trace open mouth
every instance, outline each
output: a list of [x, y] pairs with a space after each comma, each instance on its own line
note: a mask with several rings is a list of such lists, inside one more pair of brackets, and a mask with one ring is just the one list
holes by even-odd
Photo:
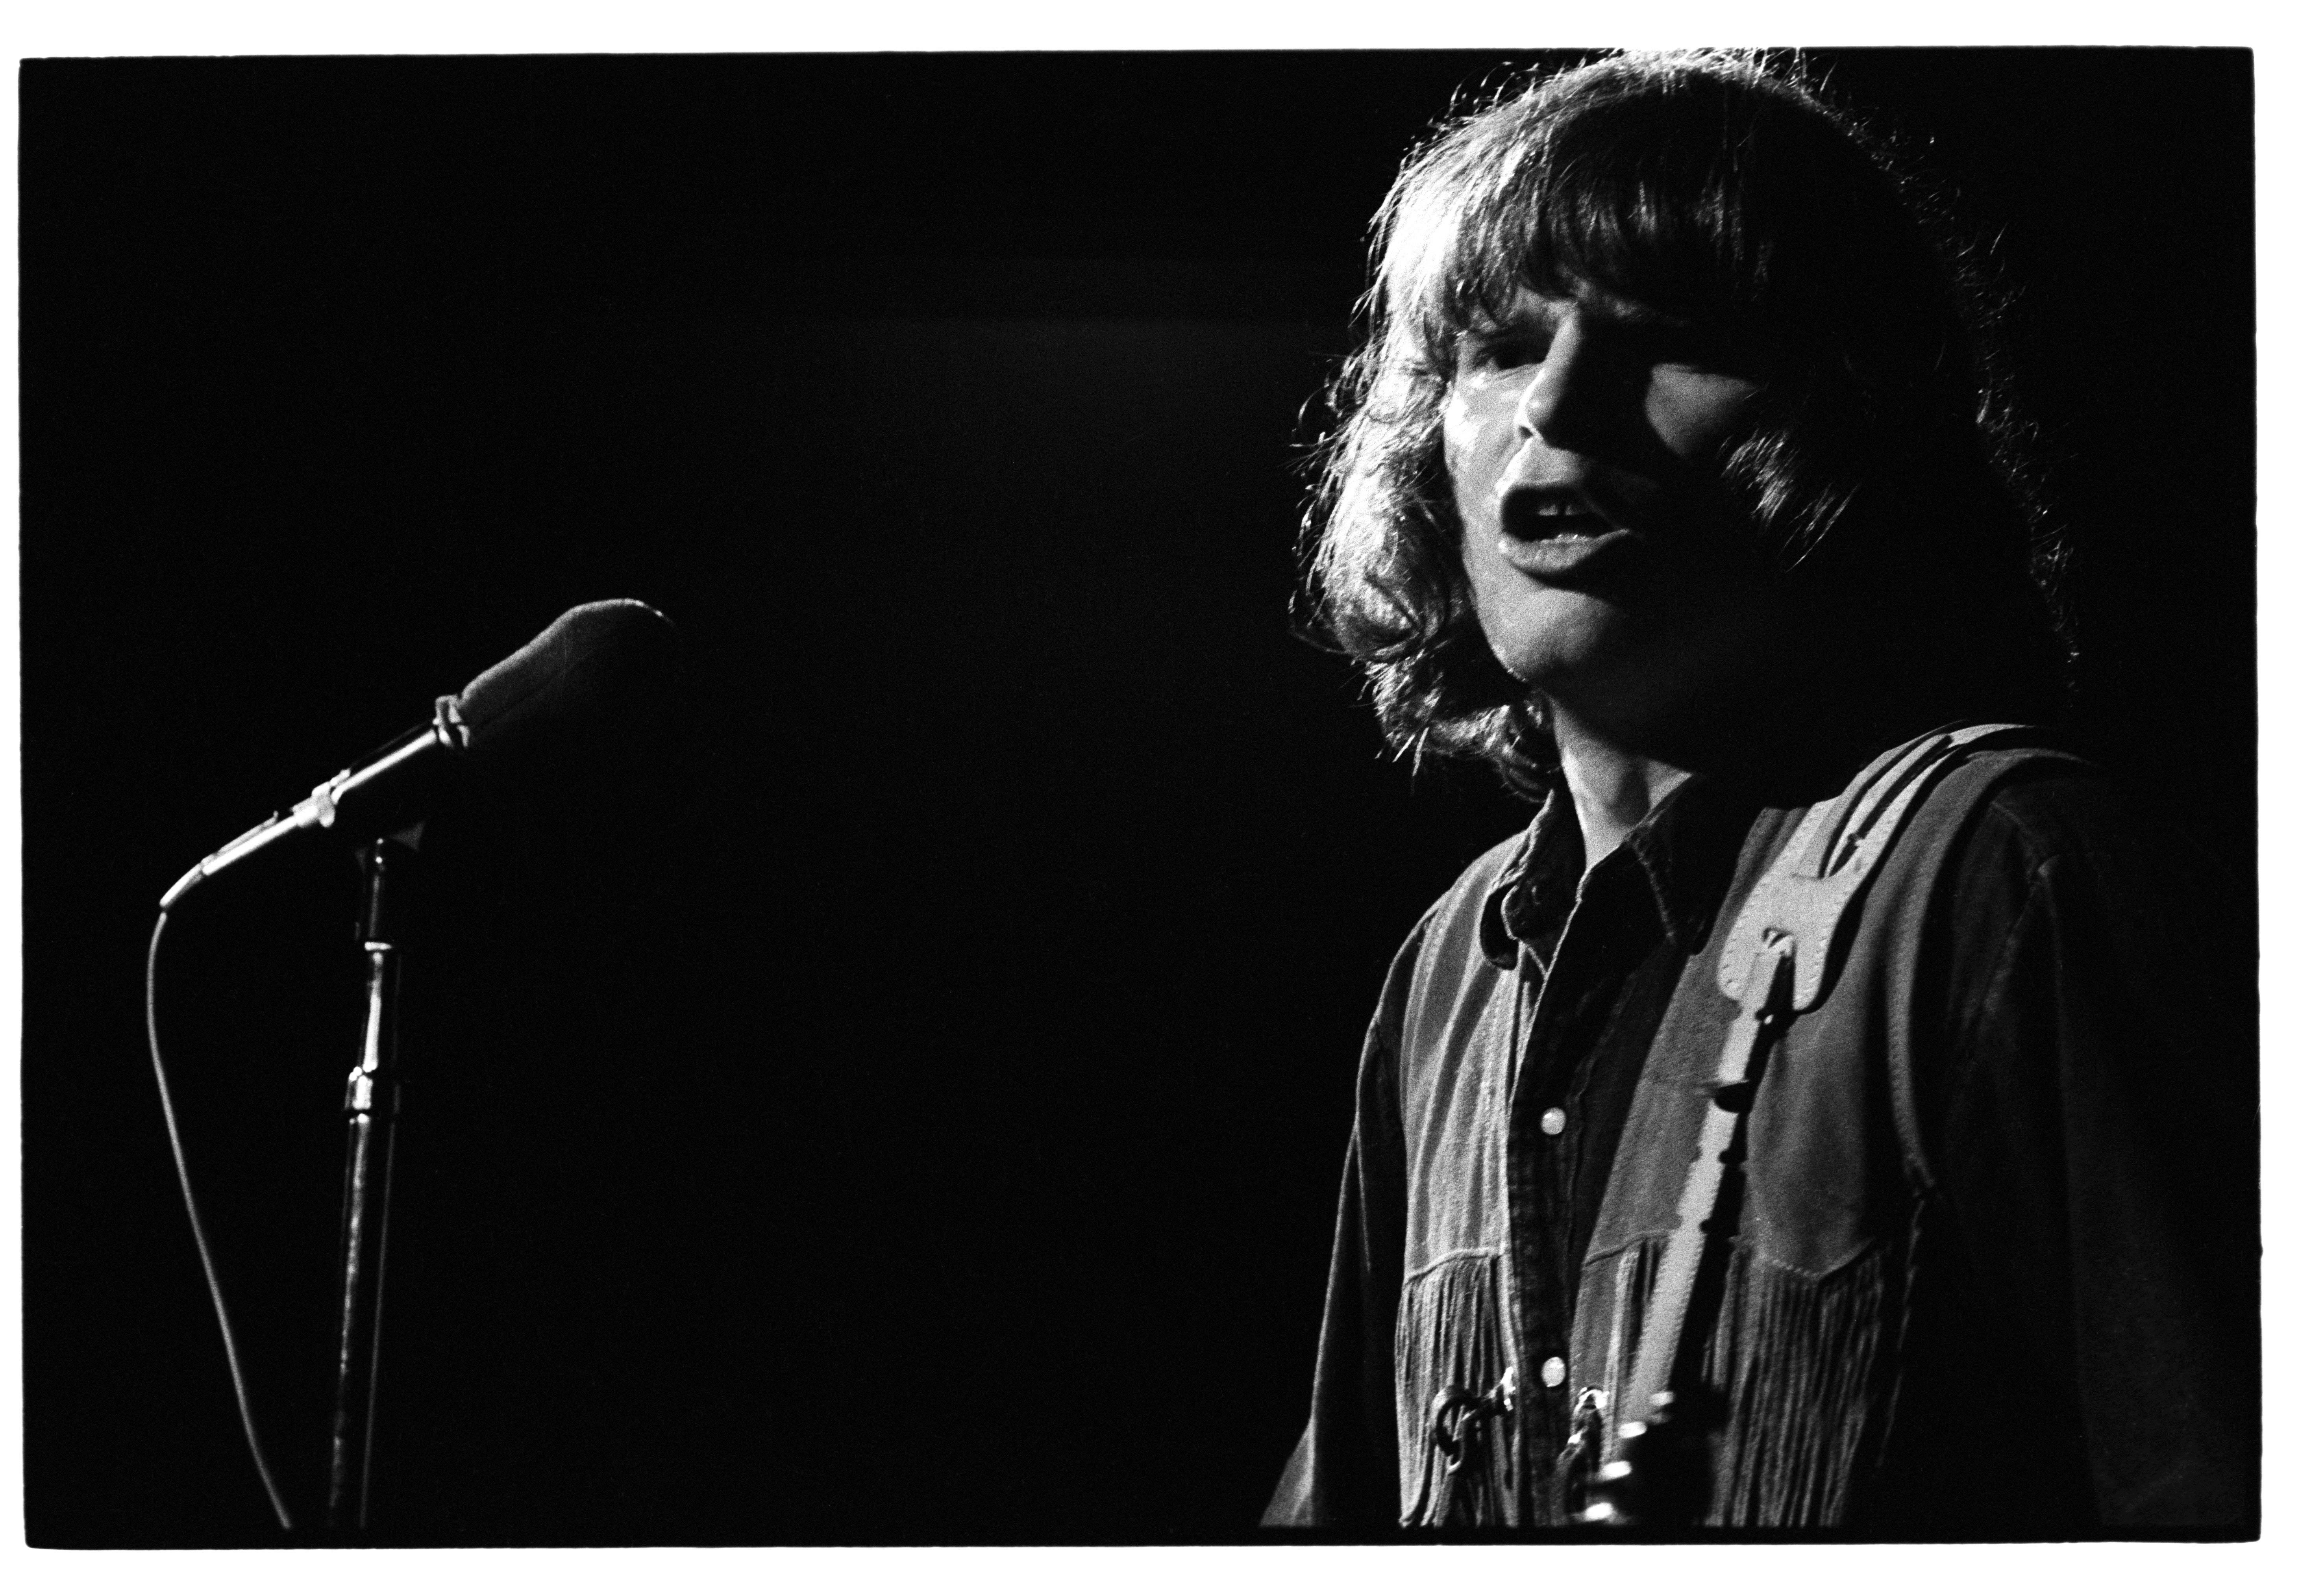
[[1516, 488], [1503, 497], [1500, 514], [1499, 553], [1511, 566], [1546, 584], [1583, 586], [1612, 570], [1638, 546], [1632, 533], [1597, 512], [1576, 487], [1554, 486]]
[[1522, 488], [1506, 496], [1501, 508], [1501, 526], [1505, 534], [1520, 542], [1583, 541], [1605, 534], [1615, 528], [1572, 488]]

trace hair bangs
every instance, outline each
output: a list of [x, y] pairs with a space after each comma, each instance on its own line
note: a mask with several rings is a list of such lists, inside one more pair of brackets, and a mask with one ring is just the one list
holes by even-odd
[[1723, 459], [1715, 481], [1779, 574], [1831, 597], [1834, 613], [1878, 605], [1858, 664], [1903, 693], [1923, 679], [1950, 703], [1974, 691], [2018, 698], [2002, 709], [2039, 716], [2066, 658], [2031, 546], [2038, 506], [2027, 495], [2004, 372], [1980, 332], [1992, 291], [1972, 256], [1917, 209], [1880, 144], [1785, 69], [1751, 53], [1623, 55], [1536, 80], [1442, 127], [1400, 173], [1374, 222], [1365, 345], [1342, 367], [1305, 533], [1306, 620], [1316, 637], [1361, 663], [1385, 733], [1398, 754], [1482, 756], [1533, 797], [1555, 751], [1548, 705], [1498, 664], [1475, 616], [1443, 447], [1443, 410], [1462, 333], [1504, 326], [1524, 291], [1563, 296], [1588, 284], [1677, 320], [1720, 342], [1764, 390], [1753, 426]]
[[[1768, 269], [1769, 238], [1750, 222], [1751, 132], [1736, 126], [1757, 108], [1723, 80], [1679, 76], [1622, 60], [1584, 69], [1464, 125], [1406, 171], [1379, 218], [1381, 295], [1373, 302], [1400, 348], [1434, 376], [1447, 373], [1458, 334], [1500, 322], [1522, 290], [1556, 295], [1585, 282], [1717, 332], [1748, 333]], [[1642, 75], [1659, 91], [1638, 93]]]

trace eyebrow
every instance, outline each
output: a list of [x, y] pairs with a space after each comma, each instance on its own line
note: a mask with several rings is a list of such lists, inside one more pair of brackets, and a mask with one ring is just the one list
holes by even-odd
[[1470, 308], [1467, 320], [1453, 328], [1455, 340], [1503, 332], [1528, 325], [1520, 320], [1533, 302], [1552, 308], [1582, 306], [1607, 315], [1626, 325], [1678, 328], [1691, 326], [1688, 319], [1628, 295], [1581, 280], [1572, 291], [1550, 292], [1526, 287], [1499, 304], [1480, 301]]

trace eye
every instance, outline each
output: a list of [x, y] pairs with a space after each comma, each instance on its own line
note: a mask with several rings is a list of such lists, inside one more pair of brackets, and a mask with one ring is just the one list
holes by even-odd
[[1634, 353], [1646, 362], [1672, 365], [1691, 369], [1739, 374], [1742, 370], [1740, 352], [1727, 336], [1700, 326], [1674, 320], [1661, 320], [1631, 325], [1627, 335]]
[[1546, 352], [1546, 338], [1540, 333], [1521, 329], [1491, 329], [1465, 331], [1458, 338], [1456, 353], [1458, 372], [1464, 374], [1513, 370], [1539, 363]]

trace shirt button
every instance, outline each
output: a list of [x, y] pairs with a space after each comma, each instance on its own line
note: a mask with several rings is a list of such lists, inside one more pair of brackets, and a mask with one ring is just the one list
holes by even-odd
[[1562, 1135], [1567, 1126], [1567, 1114], [1562, 1107], [1552, 1107], [1544, 1110], [1539, 1119], [1540, 1127], [1545, 1135], [1554, 1137]]
[[1562, 1357], [1552, 1356], [1545, 1360], [1541, 1368], [1541, 1377], [1545, 1387], [1552, 1389], [1562, 1387], [1567, 1380], [1567, 1364]]

